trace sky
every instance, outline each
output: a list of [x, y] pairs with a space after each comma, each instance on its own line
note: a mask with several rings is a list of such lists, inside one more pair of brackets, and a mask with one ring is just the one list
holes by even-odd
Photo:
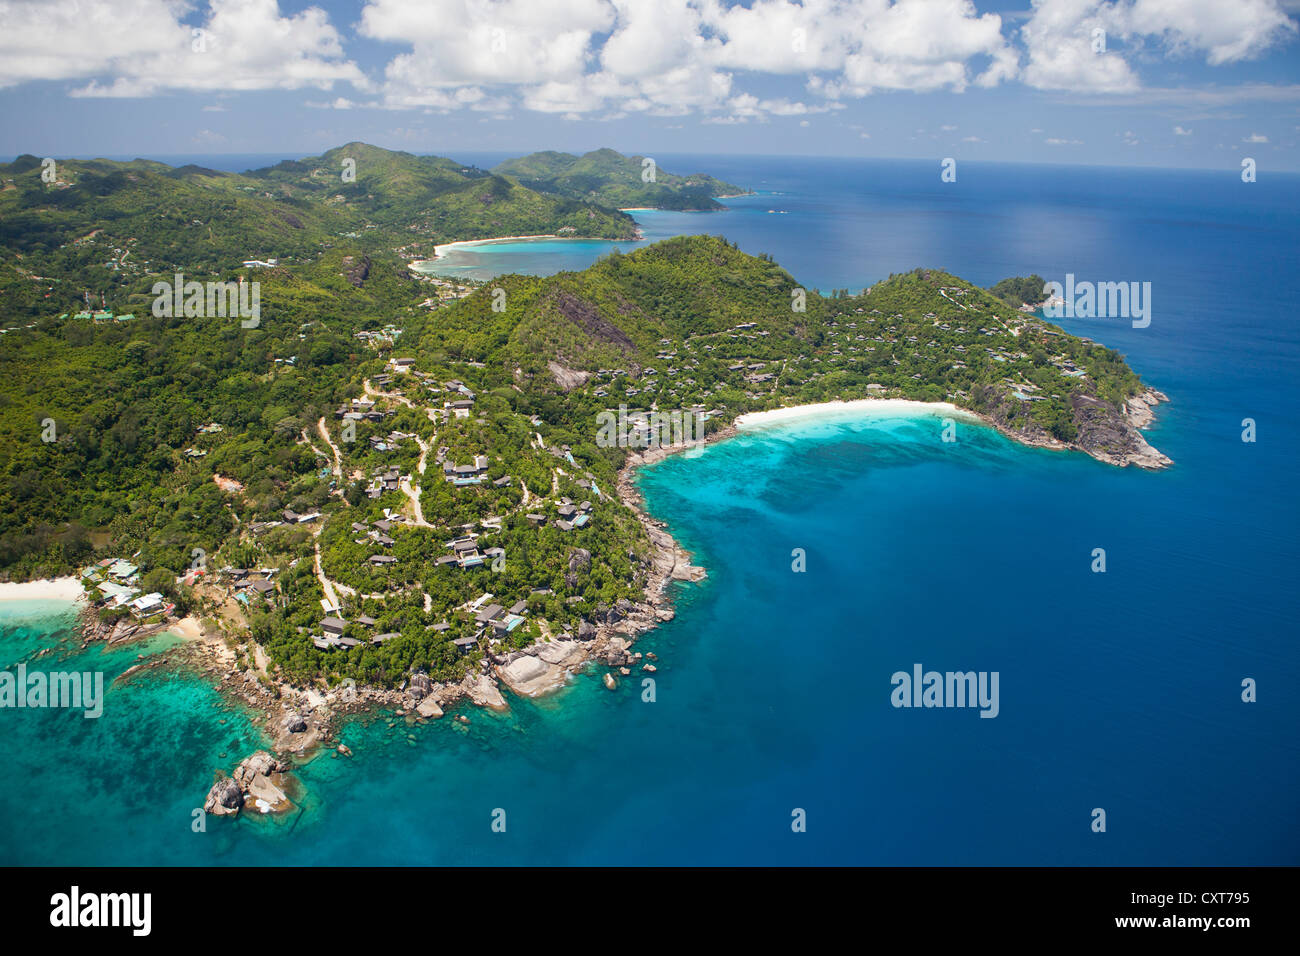
[[0, 0], [0, 158], [26, 153], [49, 157], [257, 154], [302, 157], [356, 140], [417, 153], [583, 151], [607, 145], [626, 153], [814, 155], [1236, 169], [1249, 156], [1260, 169], [1300, 172], [1300, 0], [557, 0]]

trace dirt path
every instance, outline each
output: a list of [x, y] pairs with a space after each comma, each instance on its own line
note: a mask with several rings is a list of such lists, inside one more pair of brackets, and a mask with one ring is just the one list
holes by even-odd
[[324, 574], [321, 561], [319, 544], [317, 541], [314, 546], [315, 555], [314, 560], [315, 573], [321, 585], [327, 599], [333, 608], [339, 608], [340, 604], [337, 593], [335, 591], [332, 584]]
[[338, 478], [342, 478], [341, 459], [341, 455], [340, 451], [333, 441], [327, 428], [325, 418], [321, 417], [318, 421], [317, 426], [319, 433], [329, 446], [334, 456], [333, 474]]
[[409, 399], [398, 393], [387, 392], [378, 390], [373, 387], [368, 379], [363, 379], [363, 389], [368, 397], [381, 397], [402, 403], [414, 409], [421, 407], [417, 405]]
[[423, 475], [426, 469], [427, 457], [431, 446], [431, 442], [425, 442], [418, 435], [414, 437], [421, 450], [421, 454], [417, 466], [417, 470], [418, 474]]
[[[314, 543], [314, 570], [326, 597], [334, 608], [340, 608], [341, 606], [336, 590], [348, 596], [355, 596], [356, 592], [353, 588], [331, 581], [325, 576], [321, 560], [319, 543], [317, 539]], [[318, 538], [323, 525], [314, 531], [314, 537]]]
[[307, 429], [305, 427], [301, 433], [302, 439], [319, 458], [329, 461], [331, 456], [323, 451], [313, 442]]
[[420, 502], [421, 488], [417, 485], [413, 487], [408, 480], [404, 479], [400, 483], [400, 487], [411, 503], [414, 516], [414, 525], [421, 527], [434, 527], [424, 519]]
[[[401, 394], [377, 390], [371, 384], [368, 378], [363, 383], [363, 388], [366, 395], [372, 398], [384, 398], [395, 401], [417, 410], [422, 407], [430, 421], [436, 424], [437, 420], [435, 409], [429, 407], [419, 406]], [[437, 439], [436, 433], [427, 443], [416, 435], [415, 439], [421, 450], [421, 455], [418, 466], [418, 470], [421, 475], [425, 472], [426, 459], [430, 448]]]

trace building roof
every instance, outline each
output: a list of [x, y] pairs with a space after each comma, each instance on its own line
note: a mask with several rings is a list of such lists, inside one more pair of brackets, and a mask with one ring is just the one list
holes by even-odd
[[482, 623], [492, 620], [503, 614], [504, 610], [499, 604], [491, 604], [478, 612], [476, 616], [476, 620]]

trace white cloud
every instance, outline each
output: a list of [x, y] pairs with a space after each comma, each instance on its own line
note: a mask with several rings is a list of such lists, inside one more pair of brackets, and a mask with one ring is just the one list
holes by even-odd
[[[956, 93], [1020, 80], [1033, 88], [1137, 101], [1137, 97], [1193, 95], [1198, 91], [1145, 90], [1136, 69], [1150, 52], [1199, 58], [1214, 66], [1255, 58], [1298, 32], [1278, 0], [1034, 0], [1024, 13], [980, 13], [972, 0], [712, 0], [366, 0], [353, 28], [358, 37], [392, 46], [381, 76], [370, 80], [347, 55], [343, 37], [318, 6], [283, 14], [278, 0], [0, 0], [0, 88], [31, 80], [76, 80], [76, 97], [147, 96], [170, 90], [331, 89], [340, 82], [379, 96], [378, 102], [355, 103], [341, 96], [323, 102], [334, 110], [365, 106], [445, 112], [462, 109], [500, 115], [518, 106], [559, 116], [701, 116], [736, 122], [812, 113], [823, 107], [748, 92], [756, 76], [794, 77], [824, 108], [839, 109], [841, 99], [895, 91]], [[1205, 86], [1208, 96], [1232, 97], [1236, 88]]]
[[1266, 144], [1269, 142], [1269, 138], [1265, 135], [1253, 133], [1251, 135], [1243, 139], [1243, 142], [1253, 144]]
[[1203, 53], [1212, 66], [1256, 57], [1296, 30], [1296, 24], [1290, 20], [1274, 0], [1231, 0], [1227, 3], [1216, 0], [1138, 0], [1124, 9], [1121, 21], [1127, 32], [1163, 37], [1171, 51], [1178, 53]]
[[1124, 92], [1138, 89], [1139, 79], [1123, 58], [1107, 46], [1105, 40], [1114, 29], [1114, 6], [1094, 0], [1033, 0], [1033, 15], [1021, 28], [1020, 34], [1028, 52], [1028, 62], [1022, 74], [1024, 82], [1035, 88], [1077, 90], [1092, 92]]
[[180, 20], [188, 11], [179, 3], [162, 0], [80, 0], [76, 3], [48, 3], [41, 0], [0, 0], [0, 87], [31, 80], [90, 80], [72, 94], [85, 97], [149, 96], [164, 90], [250, 90], [316, 88], [327, 89], [341, 80], [364, 87], [366, 77], [343, 53], [341, 37], [321, 9], [310, 7], [292, 16], [282, 16], [276, 0], [211, 0], [200, 27], [191, 27]]
[[1020, 30], [1029, 56], [1022, 79], [1036, 88], [1092, 93], [1133, 92], [1141, 87], [1139, 77], [1115, 45], [1136, 50], [1154, 46], [1173, 56], [1203, 56], [1208, 64], [1218, 65], [1256, 57], [1296, 32], [1297, 27], [1273, 0], [1032, 0], [1033, 14]]
[[720, 0], [558, 0], [541, 5], [533, 0], [483, 0], [430, 4], [413, 0], [368, 0], [358, 29], [366, 37], [410, 46], [386, 67], [384, 93], [389, 106], [454, 108], [454, 90], [467, 85], [495, 88], [519, 99], [529, 110], [587, 113], [612, 109], [666, 116], [697, 112], [742, 120], [790, 114], [752, 102], [734, 103], [736, 75], [746, 73], [803, 75], [808, 89], [830, 100], [882, 90], [965, 90], [970, 84], [993, 85], [1015, 75], [1018, 56], [1001, 33], [1002, 19], [994, 14], [979, 15], [969, 0], [755, 0], [750, 6], [726, 5]]
[[307, 101], [304, 105], [309, 108], [318, 109], [341, 110], [348, 110], [377, 105], [373, 103], [359, 103], [347, 98], [339, 97], [329, 101]]
[[614, 26], [613, 8], [607, 0], [550, 0], [546, 5], [526, 0], [487, 0], [433, 3], [404, 0], [370, 0], [363, 9], [358, 31], [367, 38], [410, 45], [411, 52], [398, 55], [387, 65], [384, 93], [388, 104], [399, 107], [424, 106], [447, 109], [470, 105], [484, 95], [481, 90], [467, 100], [459, 91], [482, 86], [536, 84], [536, 108], [558, 113], [590, 109], [594, 99], [579, 89], [592, 58], [592, 36]]
[[1174, 134], [1177, 136], [1188, 136], [1192, 134], [1191, 129], [1186, 129], [1180, 125], [1176, 125], [1173, 129]]
[[966, 62], [983, 54], [992, 57], [994, 63], [975, 80], [982, 85], [992, 85], [1014, 74], [1014, 56], [1001, 33], [1001, 19], [995, 14], [978, 15], [971, 0], [907, 0], [890, 5], [878, 1], [856, 4], [865, 14], [855, 19], [857, 50], [845, 58], [844, 79], [856, 91], [866, 92], [874, 88], [924, 90], [947, 88], [962, 92], [970, 80]]

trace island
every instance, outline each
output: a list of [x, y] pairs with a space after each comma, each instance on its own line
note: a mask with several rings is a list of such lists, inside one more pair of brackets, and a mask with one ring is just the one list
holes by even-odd
[[[468, 168], [355, 145], [243, 176], [151, 163], [67, 162], [66, 188], [52, 187], [27, 158], [0, 168], [0, 303], [5, 310], [0, 423], [0, 574], [14, 580], [74, 574], [86, 592], [85, 639], [117, 642], [182, 622], [190, 641], [175, 656], [260, 713], [271, 744], [213, 784], [211, 812], [282, 806], [292, 794], [291, 763], [333, 744], [341, 714], [382, 708], [410, 720], [468, 719], [463, 705], [507, 709], [510, 697], [550, 694], [593, 665], [609, 687], [656, 672], [655, 658], [634, 648], [637, 636], [674, 616], [672, 583], [701, 581], [706, 572], [644, 508], [633, 481], [638, 465], [730, 436], [739, 417], [793, 406], [878, 399], [944, 403], [1025, 444], [1082, 452], [1110, 465], [1158, 469], [1171, 463], [1141, 436], [1163, 394], [1143, 383], [1115, 350], [1057, 327], [1011, 300], [935, 268], [892, 275], [857, 293], [808, 289], [769, 257], [748, 255], [722, 237], [684, 236], [604, 258], [580, 272], [456, 283], [414, 273], [406, 265], [422, 246], [504, 228], [551, 229], [564, 220], [618, 233], [622, 214]], [[158, 309], [158, 285], [178, 273], [197, 282], [259, 283], [258, 317]], [[355, 183], [334, 180], [345, 158], [357, 158]]]
[[653, 158], [638, 155], [626, 156], [612, 149], [602, 148], [579, 156], [553, 151], [539, 152], [500, 163], [491, 171], [539, 192], [560, 195], [623, 209], [657, 209], [687, 211], [718, 211], [725, 208], [717, 199], [748, 195], [751, 191], [704, 174], [677, 175], [660, 168]]

